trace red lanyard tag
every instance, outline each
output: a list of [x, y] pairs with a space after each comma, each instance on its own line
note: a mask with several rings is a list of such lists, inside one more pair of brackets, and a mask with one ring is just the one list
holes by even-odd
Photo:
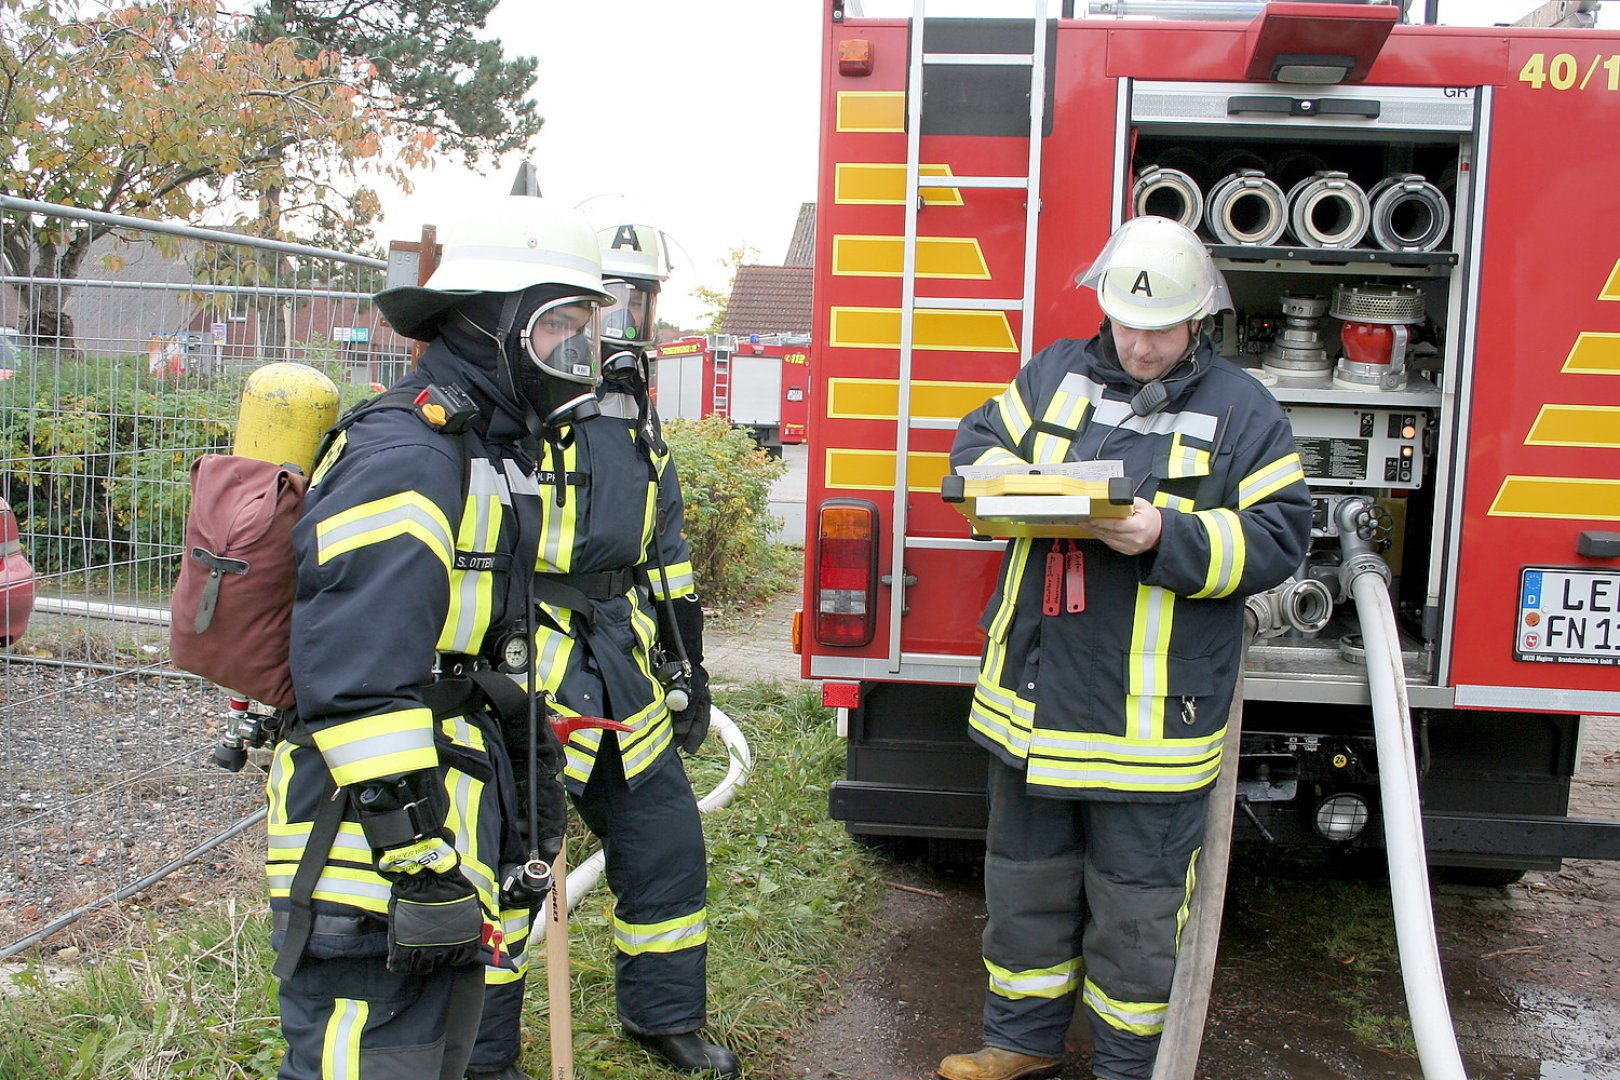
[[1075, 541], [1070, 540], [1069, 549], [1063, 558], [1064, 566], [1064, 588], [1066, 599], [1066, 610], [1071, 613], [1083, 612], [1085, 605], [1084, 555]]
[[1053, 548], [1046, 557], [1046, 570], [1043, 591], [1043, 614], [1050, 616], [1058, 615], [1061, 611], [1064, 587], [1064, 556], [1059, 551], [1055, 542]]

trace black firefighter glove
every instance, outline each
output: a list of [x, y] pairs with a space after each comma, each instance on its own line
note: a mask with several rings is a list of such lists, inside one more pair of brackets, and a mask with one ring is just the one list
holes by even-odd
[[[565, 760], [564, 749], [549, 721], [552, 711], [543, 707], [534, 775], [536, 810], [534, 822], [539, 834], [529, 839], [539, 857], [548, 864], [553, 863], [562, 848], [567, 822], [568, 800], [562, 777]], [[525, 817], [522, 828], [529, 829], [529, 820]], [[526, 790], [522, 795], [527, 802], [529, 794]]]
[[466, 967], [479, 963], [484, 921], [478, 893], [460, 870], [460, 858], [444, 825], [448, 800], [437, 770], [423, 770], [391, 779], [368, 782], [351, 790], [358, 819], [375, 856], [377, 868], [392, 884], [388, 910], [388, 969], [397, 974], [425, 974], [443, 966]]
[[688, 755], [696, 754], [705, 740], [709, 729], [712, 698], [709, 688], [709, 676], [703, 665], [703, 617], [701, 605], [696, 595], [670, 600], [677, 630], [691, 670], [688, 679], [688, 703], [684, 709], [671, 712], [676, 745]]

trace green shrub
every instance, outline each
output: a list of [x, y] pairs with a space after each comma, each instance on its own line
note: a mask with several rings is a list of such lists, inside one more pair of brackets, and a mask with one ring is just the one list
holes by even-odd
[[779, 590], [786, 582], [780, 550], [770, 542], [775, 523], [769, 511], [770, 484], [786, 472], [786, 464], [767, 455], [744, 430], [734, 429], [724, 418], [712, 416], [695, 421], [674, 419], [664, 428], [679, 474], [685, 506], [685, 535], [689, 543], [699, 595], [706, 601], [722, 605], [759, 598]]

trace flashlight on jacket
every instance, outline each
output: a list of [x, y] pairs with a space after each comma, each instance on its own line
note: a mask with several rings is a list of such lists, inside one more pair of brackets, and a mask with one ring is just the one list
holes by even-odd
[[509, 866], [504, 874], [500, 892], [502, 905], [517, 907], [534, 907], [552, 890], [554, 882], [550, 866], [540, 859], [531, 859], [523, 863]]

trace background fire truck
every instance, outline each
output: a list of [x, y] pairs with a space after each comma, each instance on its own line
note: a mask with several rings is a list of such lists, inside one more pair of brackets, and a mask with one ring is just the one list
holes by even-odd
[[776, 457], [781, 455], [783, 445], [802, 444], [806, 438], [810, 393], [810, 339], [800, 335], [713, 335], [690, 335], [662, 345], [652, 355], [654, 399], [661, 417], [699, 418], [719, 414], [736, 426], [747, 428], [758, 443]]
[[[1620, 714], [1620, 235], [1620, 139], [1620, 35], [1605, 32], [1398, 25], [1398, 7], [1343, 3], [1273, 3], [1246, 21], [926, 19], [864, 19], [828, 0], [813, 334], [820, 348], [813, 377], [802, 673], [822, 683], [849, 741], [847, 775], [831, 792], [831, 813], [856, 834], [951, 839], [983, 834], [985, 755], [968, 741], [966, 715], [983, 641], [977, 622], [1007, 540], [976, 538], [940, 493], [957, 420], [1007, 383], [1034, 348], [1094, 332], [1101, 314], [1075, 278], [1120, 220], [1144, 212], [1179, 218], [1205, 236], [1237, 302], [1213, 327], [1217, 349], [1269, 387], [1290, 415], [1317, 510], [1310, 557], [1286, 587], [1253, 600], [1236, 823], [1239, 838], [1282, 844], [1381, 845], [1384, 808], [1373, 718], [1380, 697], [1367, 605], [1388, 598], [1410, 715], [1429, 861], [1497, 881], [1574, 856], [1620, 858], [1620, 824], [1567, 818], [1582, 713]], [[1359, 575], [1385, 567], [1370, 594]]]

